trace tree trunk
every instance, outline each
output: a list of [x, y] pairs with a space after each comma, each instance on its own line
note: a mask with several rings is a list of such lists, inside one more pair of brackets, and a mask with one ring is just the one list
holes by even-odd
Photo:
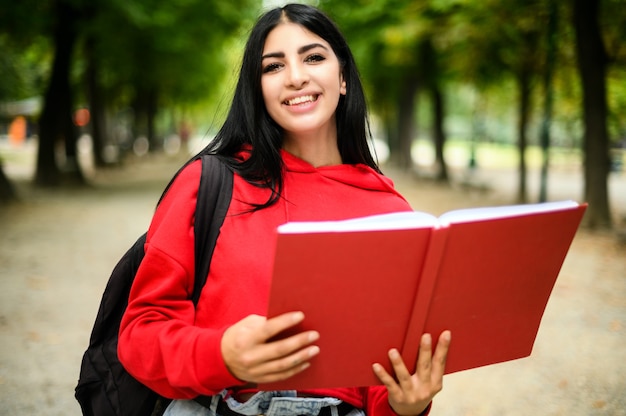
[[79, 157], [77, 145], [78, 137], [78, 132], [72, 116], [73, 101], [70, 96], [68, 108], [70, 109], [70, 117], [65, 117], [63, 125], [63, 134], [65, 146], [65, 161], [62, 171], [65, 178], [70, 180], [73, 184], [84, 184], [86, 181], [79, 162]]
[[448, 168], [445, 161], [444, 152], [446, 138], [445, 134], [444, 125], [445, 114], [444, 107], [443, 96], [437, 83], [433, 83], [431, 90], [433, 105], [433, 138], [435, 147], [436, 161], [438, 168], [437, 179], [438, 181], [448, 183], [449, 181]]
[[606, 74], [607, 58], [598, 22], [599, 10], [599, 0], [573, 0], [573, 22], [576, 35], [576, 44], [578, 67], [582, 82], [584, 133], [583, 141], [584, 159], [584, 175], [585, 179], [584, 198], [589, 205], [584, 221], [589, 228], [611, 228], [612, 222], [609, 205], [608, 188], [608, 177], [610, 170], [609, 140], [606, 122], [608, 110], [606, 92]]
[[94, 40], [91, 36], [86, 43], [85, 51], [87, 63], [86, 72], [86, 83], [88, 95], [90, 113], [91, 133], [93, 145], [94, 159], [96, 166], [101, 167], [106, 165], [103, 154], [105, 144], [105, 136], [104, 132], [106, 127], [104, 104], [101, 90], [98, 83], [98, 72], [94, 49]]
[[558, 8], [556, 4], [556, 0], [549, 0], [549, 12], [547, 25], [546, 48], [546, 61], [544, 66], [543, 81], [544, 102], [543, 109], [543, 119], [541, 124], [540, 137], [540, 141], [543, 158], [541, 168], [539, 202], [546, 202], [548, 198], [548, 180], [550, 140], [550, 129], [552, 120], [553, 102], [553, 82], [552, 84], [556, 51], [556, 41], [558, 17]]
[[160, 149], [161, 145], [157, 140], [155, 132], [155, 120], [157, 108], [157, 95], [154, 90], [143, 87], [138, 87], [133, 102], [133, 108], [135, 111], [134, 129], [133, 130], [135, 139], [142, 136], [148, 140], [150, 152]]
[[154, 151], [162, 149], [163, 141], [159, 141], [157, 137], [155, 125], [158, 106], [157, 101], [157, 95], [156, 90], [152, 89], [148, 92], [147, 111], [147, 126], [148, 138], [150, 145], [150, 149]]
[[[77, 16], [77, 11], [70, 5], [60, 0], [56, 2], [57, 19], [54, 34], [55, 53], [51, 77], [44, 98], [43, 109], [39, 121], [39, 143], [35, 183], [44, 186], [55, 186], [60, 184], [62, 174], [57, 163], [55, 153], [57, 144], [64, 141], [66, 145], [70, 144], [69, 152], [72, 157], [72, 142], [75, 149], [76, 137], [72, 119], [72, 91], [69, 80], [72, 53], [76, 39], [75, 23]], [[83, 181], [82, 174], [79, 173], [77, 177]]]
[[416, 129], [415, 117], [416, 111], [416, 98], [419, 83], [417, 75], [414, 73], [407, 74], [403, 85], [404, 87], [400, 93], [398, 100], [398, 144], [397, 153], [394, 158], [397, 165], [402, 169], [410, 169], [413, 165], [411, 154], [411, 149], [415, 135]]
[[525, 203], [528, 201], [527, 182], [527, 166], [526, 162], [527, 134], [527, 128], [529, 120], [529, 116], [531, 89], [531, 73], [527, 68], [523, 68], [518, 75], [519, 100], [518, 129], [519, 174], [518, 191], [517, 199], [519, 203]]
[[441, 91], [440, 84], [441, 73], [438, 53], [435, 48], [431, 37], [426, 37], [420, 42], [418, 51], [421, 76], [430, 93], [433, 114], [432, 123], [432, 137], [435, 153], [436, 179], [441, 182], [447, 183], [449, 179], [447, 166], [444, 155], [445, 139], [444, 121], [445, 117], [444, 104], [444, 99]]

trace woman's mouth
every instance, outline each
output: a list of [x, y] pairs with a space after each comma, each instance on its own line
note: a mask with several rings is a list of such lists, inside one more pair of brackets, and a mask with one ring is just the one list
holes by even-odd
[[287, 100], [283, 104], [290, 106], [300, 105], [310, 103], [317, 101], [319, 95], [306, 95]]

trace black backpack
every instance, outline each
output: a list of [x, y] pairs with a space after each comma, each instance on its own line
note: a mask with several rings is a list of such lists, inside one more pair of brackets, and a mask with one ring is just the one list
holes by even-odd
[[[88, 348], [83, 355], [78, 384], [75, 389], [75, 395], [85, 416], [145, 416], [162, 414], [169, 401], [134, 379], [123, 367], [118, 359], [117, 352], [118, 334], [122, 315], [127, 307], [129, 294], [136, 272], [144, 256], [144, 245], [147, 234], [143, 234], [118, 262], [109, 279], [103, 295], [92, 331]], [[195, 279], [192, 300], [196, 305], [207, 276], [216, 240], [230, 203], [232, 193], [233, 173], [215, 156], [202, 156], [202, 173], [199, 187], [194, 225], [195, 245]]]

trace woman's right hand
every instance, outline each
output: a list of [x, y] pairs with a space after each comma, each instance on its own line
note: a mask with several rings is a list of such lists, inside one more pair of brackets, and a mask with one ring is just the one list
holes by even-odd
[[301, 312], [291, 312], [270, 319], [257, 315], [250, 315], [230, 327], [225, 331], [221, 343], [221, 348], [223, 359], [231, 373], [240, 380], [253, 383], [266, 383], [286, 379], [308, 368], [310, 359], [319, 353], [319, 347], [311, 344], [319, 338], [319, 334], [315, 331], [307, 331], [279, 340], [268, 341], [279, 333], [302, 322], [305, 315]]

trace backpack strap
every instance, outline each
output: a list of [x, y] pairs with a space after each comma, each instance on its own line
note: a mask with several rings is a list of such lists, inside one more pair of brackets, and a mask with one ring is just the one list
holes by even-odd
[[195, 267], [194, 288], [192, 296], [193, 304], [197, 305], [203, 287], [206, 282], [215, 245], [223, 222], [228, 210], [232, 196], [233, 180], [233, 173], [216, 155], [204, 155], [200, 157], [202, 162], [202, 172], [198, 192], [194, 223], [195, 251]]

